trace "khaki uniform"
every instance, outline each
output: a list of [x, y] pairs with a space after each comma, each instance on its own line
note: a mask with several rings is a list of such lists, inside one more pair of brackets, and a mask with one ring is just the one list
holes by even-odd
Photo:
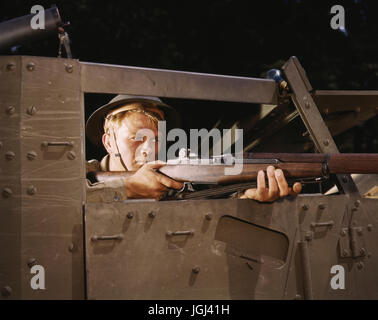
[[[86, 178], [87, 192], [87, 202], [107, 202], [122, 201], [127, 199], [126, 192], [126, 180], [123, 178], [110, 181], [92, 183]], [[109, 171], [109, 155], [106, 155], [100, 162], [97, 160], [91, 160], [86, 163], [86, 173], [93, 171]]]

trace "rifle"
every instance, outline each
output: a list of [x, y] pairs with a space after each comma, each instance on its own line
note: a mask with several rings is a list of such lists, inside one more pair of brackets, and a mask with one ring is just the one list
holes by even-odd
[[[322, 182], [329, 178], [330, 174], [369, 174], [378, 173], [378, 154], [314, 154], [292, 153], [245, 153], [234, 156], [230, 154], [213, 157], [209, 159], [180, 159], [168, 160], [166, 165], [156, 171], [185, 184], [183, 189], [174, 194], [174, 198], [187, 199], [215, 197], [250, 188], [256, 187], [257, 174], [261, 170], [265, 171], [269, 165], [282, 169], [289, 185], [298, 182], [305, 184]], [[93, 181], [106, 181], [131, 176], [135, 172], [120, 172], [91, 172], [87, 175]], [[243, 164], [240, 174], [235, 175], [225, 175], [225, 168], [230, 168], [238, 164]], [[208, 190], [194, 191], [193, 185], [215, 185], [216, 187]]]

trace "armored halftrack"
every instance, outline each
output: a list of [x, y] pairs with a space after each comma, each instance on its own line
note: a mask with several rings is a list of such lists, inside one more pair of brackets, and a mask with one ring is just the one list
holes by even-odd
[[[0, 281], [2, 299], [378, 299], [378, 223], [377, 176], [371, 175], [354, 179], [349, 175], [336, 175], [338, 193], [328, 195], [321, 193], [303, 193], [294, 199], [287, 198], [271, 203], [261, 203], [251, 200], [227, 199], [166, 201], [132, 200], [110, 203], [88, 202], [86, 198], [84, 93], [132, 94], [174, 98], [237, 102], [244, 103], [246, 108], [254, 104], [262, 105], [263, 115], [245, 140], [246, 151], [253, 150], [267, 134], [265, 128], [275, 131], [300, 118], [308, 131], [302, 137], [310, 138], [318, 153], [338, 153], [333, 135], [377, 115], [378, 91], [314, 91], [301, 65], [295, 57], [290, 58], [282, 69], [291, 91], [283, 95], [275, 80], [194, 73], [89, 63], [71, 59], [24, 56], [0, 56], [0, 62]], [[37, 272], [34, 266], [42, 266], [44, 273], [44, 288], [33, 288], [32, 281]], [[344, 118], [328, 116], [342, 112]]]

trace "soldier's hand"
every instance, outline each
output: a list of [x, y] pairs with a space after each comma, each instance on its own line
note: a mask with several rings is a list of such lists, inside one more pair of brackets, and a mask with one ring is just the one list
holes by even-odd
[[153, 198], [158, 200], [162, 199], [165, 195], [169, 188], [180, 189], [183, 187], [183, 183], [174, 180], [169, 178], [162, 174], [155, 171], [157, 169], [167, 164], [161, 161], [154, 161], [152, 162], [146, 163], [134, 174], [130, 177], [126, 179], [126, 193], [128, 198]]
[[272, 202], [280, 198], [288, 195], [297, 196], [301, 192], [302, 186], [299, 182], [295, 183], [292, 188], [288, 186], [287, 182], [281, 169], [276, 169], [272, 166], [268, 166], [267, 172], [269, 187], [266, 187], [265, 179], [265, 175], [264, 171], [260, 170], [257, 177], [257, 188], [247, 189], [244, 193], [240, 198], [243, 199], [253, 199], [262, 202]]

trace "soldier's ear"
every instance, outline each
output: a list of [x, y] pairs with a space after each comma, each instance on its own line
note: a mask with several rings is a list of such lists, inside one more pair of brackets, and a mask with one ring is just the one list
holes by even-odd
[[110, 135], [106, 133], [104, 133], [102, 137], [102, 142], [105, 148], [108, 153], [108, 154], [112, 154], [113, 152], [110, 140]]

